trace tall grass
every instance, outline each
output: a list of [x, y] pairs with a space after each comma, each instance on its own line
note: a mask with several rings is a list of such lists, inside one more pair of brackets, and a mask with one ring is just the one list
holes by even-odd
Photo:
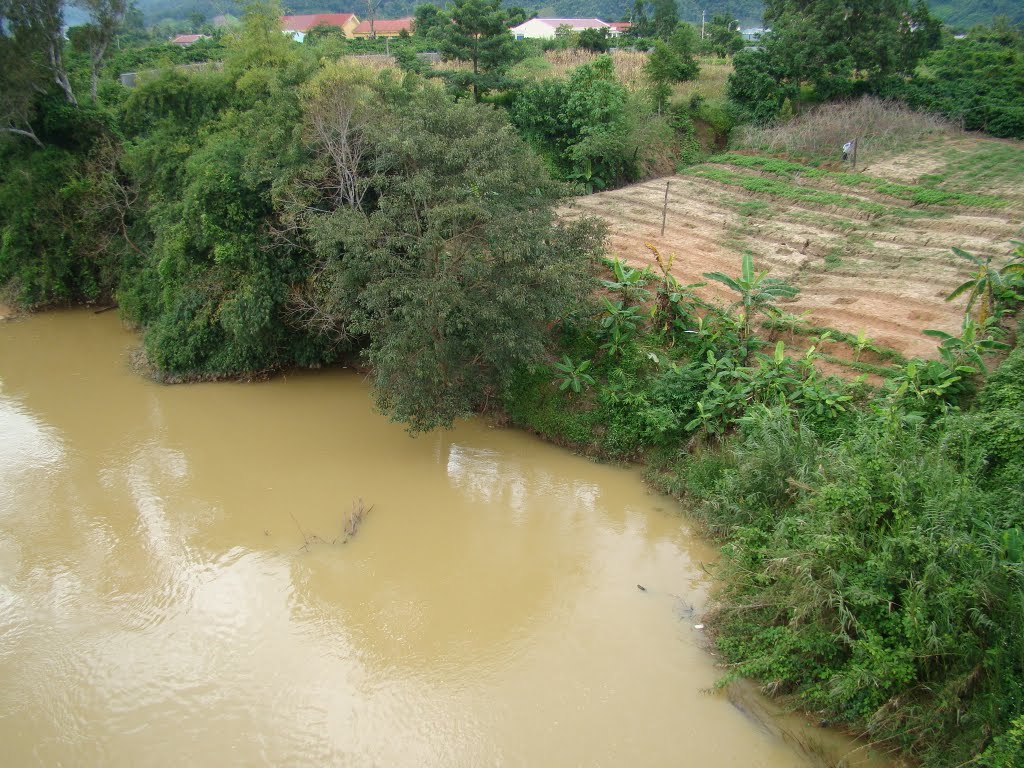
[[688, 101], [695, 95], [699, 96], [706, 101], [724, 101], [727, 82], [729, 76], [733, 71], [732, 58], [722, 58], [711, 56], [698, 58], [700, 65], [700, 72], [696, 80], [676, 84], [673, 90], [673, 100], [677, 102], [682, 101]]
[[865, 96], [861, 100], [822, 105], [779, 126], [764, 128], [745, 126], [735, 132], [733, 143], [737, 149], [749, 149], [817, 158], [828, 157], [834, 158], [847, 141], [858, 139], [858, 151], [865, 154], [904, 148], [919, 144], [932, 138], [953, 135], [959, 130], [943, 117], [915, 112], [902, 103]]
[[391, 69], [397, 70], [397, 64], [394, 56], [386, 54], [354, 54], [343, 57], [352, 63], [366, 68], [376, 73]]
[[[544, 79], [550, 77], [567, 78], [578, 67], [595, 61], [599, 55], [582, 49], [564, 49], [544, 52], [543, 57], [532, 57], [516, 66], [514, 73], [529, 79]], [[616, 77], [629, 90], [636, 91], [648, 85], [643, 69], [647, 59], [647, 53], [634, 51], [616, 50], [611, 53]]]

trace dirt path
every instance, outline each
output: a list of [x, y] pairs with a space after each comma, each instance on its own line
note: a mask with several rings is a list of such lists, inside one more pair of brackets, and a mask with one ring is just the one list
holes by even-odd
[[[920, 333], [927, 327], [957, 333], [965, 301], [947, 302], [943, 298], [969, 276], [969, 264], [950, 252], [953, 245], [979, 255], [1010, 253], [1009, 239], [1021, 239], [1024, 232], [1024, 202], [1019, 191], [992, 179], [983, 193], [1006, 190], [1006, 204], [996, 209], [913, 205], [861, 187], [840, 187], [828, 179], [790, 179], [791, 189], [830, 192], [842, 189], [841, 206], [800, 202], [697, 176], [691, 172], [576, 199], [562, 209], [563, 217], [599, 216], [609, 224], [608, 252], [634, 265], [657, 266], [645, 242], [657, 247], [663, 255], [674, 254], [673, 273], [683, 283], [703, 282], [703, 272], [718, 271], [737, 275], [742, 251], [752, 251], [757, 268], [799, 285], [802, 294], [784, 308], [795, 315], [809, 312], [810, 323], [856, 334], [863, 329], [875, 343], [896, 349], [908, 356], [934, 356], [936, 342]], [[943, 171], [934, 151], [923, 154], [915, 175], [913, 155], [875, 164], [865, 172], [903, 183], [914, 183]], [[736, 298], [716, 282], [697, 291], [727, 303]], [[666, 230], [661, 236], [661, 220], [666, 181], [671, 184]], [[877, 204], [885, 204], [888, 214], [878, 215]], [[765, 176], [755, 171], [745, 171], [753, 179]], [[972, 180], [960, 179], [962, 188]]]

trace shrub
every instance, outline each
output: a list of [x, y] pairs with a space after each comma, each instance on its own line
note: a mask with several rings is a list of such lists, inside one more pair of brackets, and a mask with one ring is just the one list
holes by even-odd
[[[984, 420], [953, 415], [931, 427], [911, 427], [898, 410], [862, 413], [848, 436], [828, 445], [813, 437], [788, 410], [752, 411], [741, 423], [741, 436], [725, 449], [726, 460], [698, 458], [692, 471], [700, 515], [716, 530], [729, 533], [717, 614], [718, 645], [738, 673], [758, 677], [776, 691], [792, 691], [808, 706], [832, 718], [855, 722], [875, 739], [892, 740], [933, 766], [963, 764], [991, 733], [1005, 731], [1024, 703], [1024, 569], [1021, 565], [1024, 488], [1018, 468], [1016, 481], [991, 483], [986, 476], [983, 446], [977, 440]], [[711, 460], [710, 476], [698, 466]]]

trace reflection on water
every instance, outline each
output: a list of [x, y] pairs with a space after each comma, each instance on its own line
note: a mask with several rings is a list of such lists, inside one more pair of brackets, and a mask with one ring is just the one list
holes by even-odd
[[[713, 557], [631, 470], [596, 465], [518, 433], [467, 422], [453, 431], [413, 439], [372, 411], [365, 384], [348, 371], [290, 375], [268, 383], [160, 387], [131, 373], [124, 355], [135, 341], [112, 316], [68, 311], [0, 325], [0, 731], [9, 765], [666, 766], [792, 766], [812, 763], [723, 697], [704, 692], [718, 676], [692, 619], [707, 599], [703, 563]], [[374, 506], [354, 540], [334, 545], [357, 498]]]

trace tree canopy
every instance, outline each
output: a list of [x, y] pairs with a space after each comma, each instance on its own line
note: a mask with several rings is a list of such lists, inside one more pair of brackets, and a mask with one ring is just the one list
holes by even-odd
[[447, 8], [449, 22], [433, 27], [432, 34], [442, 54], [449, 58], [472, 63], [472, 73], [455, 72], [447, 76], [450, 82], [472, 90], [474, 100], [479, 101], [482, 93], [499, 85], [504, 72], [515, 60], [514, 41], [509, 32], [509, 14], [501, 7], [501, 0], [454, 0]]
[[396, 94], [377, 105], [374, 122], [367, 124], [367, 200], [374, 201], [360, 210], [339, 206], [330, 214], [311, 213], [307, 219], [318, 260], [317, 281], [307, 285], [309, 302], [347, 334], [368, 339], [367, 352], [380, 408], [417, 431], [450, 424], [455, 418], [468, 415], [501, 394], [515, 369], [542, 355], [548, 326], [571, 311], [592, 288], [592, 254], [598, 245], [598, 231], [589, 225], [555, 225], [551, 208], [559, 192], [504, 118], [493, 109], [455, 100], [434, 86]]

